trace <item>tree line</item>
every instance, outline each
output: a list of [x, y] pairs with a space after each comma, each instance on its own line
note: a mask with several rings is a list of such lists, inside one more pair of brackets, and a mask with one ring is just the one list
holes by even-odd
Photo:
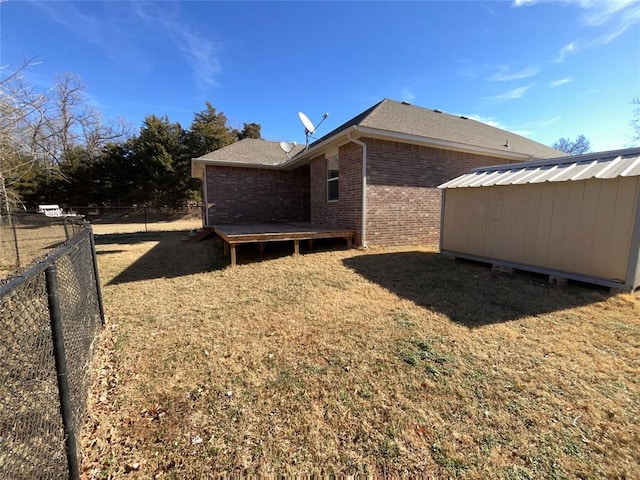
[[[32, 65], [28, 62], [0, 81], [0, 213], [35, 208], [36, 204], [54, 202], [68, 207], [75, 206], [176, 205], [199, 200], [200, 180], [190, 177], [190, 160], [245, 138], [261, 138], [261, 125], [245, 122], [242, 130], [230, 128], [225, 115], [206, 102], [204, 110], [195, 113], [190, 126], [186, 129], [166, 116], [147, 115], [137, 134], [133, 134], [131, 126], [121, 119], [104, 121], [100, 111], [87, 103], [85, 86], [77, 76], [70, 74], [60, 75], [51, 89], [38, 89], [25, 80], [23, 72]], [[568, 154], [580, 154], [590, 151], [590, 141], [580, 134], [575, 140], [561, 138], [551, 146]], [[640, 141], [640, 98], [632, 100], [636, 106], [631, 124], [633, 131], [632, 141]]]
[[77, 76], [70, 74], [60, 75], [52, 89], [39, 89], [26, 82], [23, 73], [31, 65], [27, 64], [0, 81], [0, 213], [35, 208], [37, 204], [54, 202], [66, 206], [177, 205], [199, 200], [200, 180], [190, 177], [190, 160], [245, 138], [261, 138], [261, 125], [245, 122], [242, 131], [230, 127], [224, 114], [207, 101], [203, 110], [195, 113], [190, 126], [186, 129], [166, 116], [148, 115], [135, 135], [130, 125], [120, 119], [104, 121], [100, 112], [87, 102], [85, 85]]

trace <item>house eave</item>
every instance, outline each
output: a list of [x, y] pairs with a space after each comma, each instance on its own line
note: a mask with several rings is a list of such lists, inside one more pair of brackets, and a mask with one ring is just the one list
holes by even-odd
[[330, 146], [341, 145], [349, 142], [348, 137], [350, 133], [352, 138], [359, 138], [363, 137], [407, 143], [469, 153], [486, 155], [491, 157], [512, 159], [520, 161], [531, 161], [539, 158], [528, 154], [499, 149], [495, 149], [455, 142], [434, 138], [361, 126], [354, 125], [336, 134], [334, 137], [319, 142], [281, 165], [286, 169], [292, 169], [308, 162], [311, 158]]
[[418, 135], [396, 132], [382, 130], [369, 127], [361, 127], [355, 126], [355, 131], [360, 137], [365, 136], [369, 138], [374, 138], [386, 140], [390, 139], [404, 143], [408, 143], [462, 152], [480, 154], [500, 158], [511, 158], [517, 160], [532, 160], [534, 157], [530, 154], [515, 152], [504, 149], [495, 149], [456, 142]]
[[429, 137], [362, 126], [354, 125], [341, 131], [332, 137], [317, 142], [288, 160], [278, 164], [258, 164], [216, 160], [192, 159], [191, 173], [194, 178], [202, 178], [205, 165], [226, 166], [240, 168], [250, 168], [280, 170], [291, 170], [308, 163], [310, 159], [329, 148], [334, 148], [350, 142], [349, 137], [358, 139], [364, 137], [412, 144], [468, 153], [477, 154], [504, 159], [512, 159], [518, 161], [529, 161], [542, 159], [529, 154], [510, 151], [506, 149], [496, 149], [450, 141]]
[[328, 139], [323, 140], [309, 148], [299, 153], [286, 162], [282, 164], [282, 168], [286, 170], [292, 170], [303, 165], [307, 164], [310, 160], [312, 158], [324, 150], [332, 147], [334, 148], [350, 142], [349, 141], [346, 134], [353, 131], [352, 127]]
[[271, 170], [279, 170], [283, 168], [284, 163], [275, 165], [269, 164], [261, 164], [242, 162], [225, 161], [215, 160], [206, 160], [197, 158], [191, 159], [191, 177], [196, 178], [203, 178], [206, 166], [218, 166], [240, 168], [262, 169]]

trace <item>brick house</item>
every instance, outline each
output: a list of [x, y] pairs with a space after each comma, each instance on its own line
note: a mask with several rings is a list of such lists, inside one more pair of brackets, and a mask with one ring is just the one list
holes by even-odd
[[203, 196], [206, 206], [205, 225], [266, 223], [271, 222], [307, 222], [320, 227], [350, 229], [356, 232], [356, 244], [384, 245], [437, 244], [439, 239], [441, 196], [437, 186], [476, 167], [558, 157], [563, 153], [523, 137], [465, 117], [456, 116], [388, 99], [384, 99], [305, 148], [297, 145], [288, 155], [281, 149], [278, 142], [246, 139], [192, 160], [192, 176], [203, 179]]

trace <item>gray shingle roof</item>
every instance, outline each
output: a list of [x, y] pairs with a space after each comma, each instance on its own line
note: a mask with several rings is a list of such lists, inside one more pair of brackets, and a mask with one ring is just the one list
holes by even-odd
[[[480, 149], [489, 149], [498, 153], [502, 152], [529, 155], [535, 158], [550, 158], [563, 156], [563, 153], [519, 135], [467, 118], [448, 114], [389, 99], [384, 99], [327, 134], [309, 146], [310, 150], [316, 147], [321, 147], [321, 143], [334, 137], [338, 137], [352, 127], [371, 129], [384, 136], [405, 135], [423, 139], [428, 143], [429, 139], [463, 146], [469, 150]], [[212, 163], [273, 168], [295, 166], [306, 160], [304, 146], [296, 145], [288, 157], [280, 147], [280, 143], [259, 139], [245, 139], [195, 159], [194, 164]]]
[[562, 152], [524, 137], [486, 124], [469, 118], [447, 114], [442, 112], [388, 99], [385, 99], [332, 131], [311, 145], [312, 147], [355, 125], [385, 131], [423, 137], [461, 144], [472, 147], [488, 148], [494, 150], [531, 155], [535, 158], [550, 158], [564, 156]]
[[[251, 139], [247, 138], [230, 145], [206, 154], [194, 160], [204, 160], [227, 163], [232, 163], [261, 166], [277, 166], [289, 160], [288, 156], [280, 147], [280, 142], [269, 141], [260, 139]], [[305, 147], [301, 145], [296, 145], [288, 155], [293, 156]]]

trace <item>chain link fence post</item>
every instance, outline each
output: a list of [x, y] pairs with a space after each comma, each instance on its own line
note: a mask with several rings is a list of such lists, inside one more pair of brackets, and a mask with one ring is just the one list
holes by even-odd
[[72, 406], [71, 402], [66, 361], [63, 332], [58, 293], [57, 266], [53, 264], [46, 268], [45, 272], [48, 301], [50, 316], [52, 338], [60, 401], [60, 406], [64, 429], [66, 452], [69, 471], [69, 478], [73, 480], [80, 480], [79, 468]]
[[17, 230], [15, 222], [15, 220], [11, 214], [9, 214], [8, 217], [9, 223], [11, 224], [12, 228], [15, 247], [16, 259], [16, 266], [19, 267], [21, 266], [21, 261], [20, 256], [18, 239]]
[[[99, 310], [101, 321], [103, 328], [106, 323], [106, 318], [104, 312], [103, 301], [101, 287], [99, 278], [97, 256], [95, 244], [95, 240], [92, 228], [90, 234], [90, 240], [92, 257], [94, 274], [95, 279], [96, 283], [97, 298]], [[87, 228], [91, 228], [89, 224]]]
[[66, 240], [68, 241], [70, 237], [69, 232], [69, 225], [66, 217], [63, 217], [63, 224]]

